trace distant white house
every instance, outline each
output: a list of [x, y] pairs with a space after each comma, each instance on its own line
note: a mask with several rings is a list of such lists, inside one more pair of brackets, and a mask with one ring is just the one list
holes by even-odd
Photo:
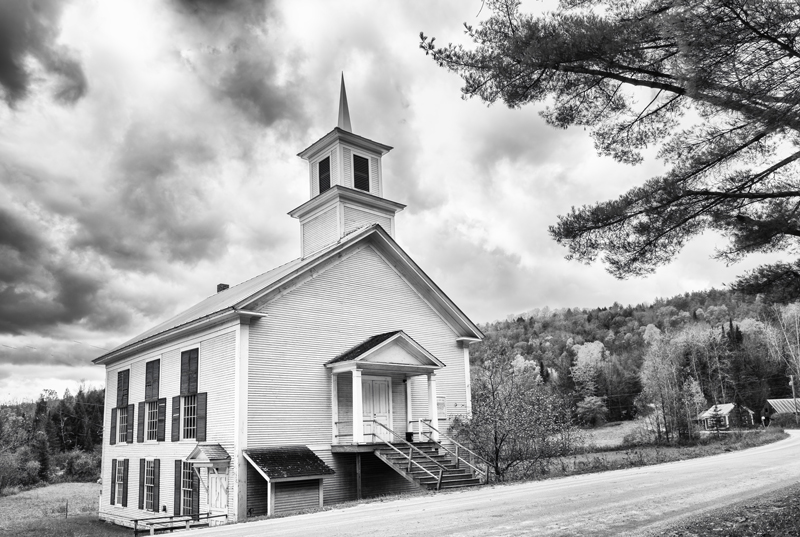
[[[733, 403], [726, 403], [714, 405], [699, 415], [697, 419], [703, 426], [705, 430], [724, 429], [728, 429], [733, 426], [752, 426], [754, 423], [754, 412], [745, 406], [737, 405]], [[715, 417], [719, 418], [719, 423], [715, 424]]]
[[[191, 517], [210, 512], [234, 521], [415, 488], [431, 483], [427, 470], [392, 463], [387, 441], [438, 439], [447, 433], [450, 418], [468, 413], [470, 406], [469, 344], [482, 339], [482, 333], [395, 241], [395, 214], [405, 206], [383, 197], [382, 157], [393, 148], [352, 133], [343, 80], [338, 126], [298, 155], [308, 162], [310, 199], [289, 213], [301, 223], [301, 257], [233, 287], [219, 285], [217, 293], [94, 360], [107, 369], [100, 518], [122, 524], [158, 516]], [[450, 485], [476, 482], [463, 468], [448, 477]], [[439, 462], [425, 462], [436, 470]]]

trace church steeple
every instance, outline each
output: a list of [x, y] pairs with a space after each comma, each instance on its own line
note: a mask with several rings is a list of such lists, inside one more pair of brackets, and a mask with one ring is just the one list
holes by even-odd
[[304, 257], [339, 240], [343, 236], [360, 227], [376, 223], [381, 225], [390, 235], [394, 235], [394, 216], [406, 206], [383, 198], [383, 182], [381, 158], [393, 148], [353, 133], [344, 81], [342, 73], [340, 88], [338, 126], [297, 155], [309, 162], [310, 200], [290, 212], [291, 216], [299, 219], [302, 227], [302, 253]]
[[343, 79], [343, 72], [341, 76], [340, 99], [339, 105], [338, 126], [339, 128], [348, 132], [352, 132], [352, 129], [346, 92], [344, 78]]

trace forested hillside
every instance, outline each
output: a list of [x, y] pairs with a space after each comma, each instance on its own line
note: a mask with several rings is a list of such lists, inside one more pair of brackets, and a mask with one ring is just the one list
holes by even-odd
[[82, 388], [74, 396], [67, 390], [61, 398], [52, 390], [45, 390], [37, 401], [0, 405], [0, 494], [17, 487], [24, 487], [41, 483], [68, 481], [91, 481], [99, 478], [100, 453], [103, 431], [102, 423], [103, 417], [104, 389]]
[[671, 397], [679, 401], [684, 413], [716, 403], [734, 402], [745, 405], [756, 412], [756, 420], [767, 398], [790, 397], [789, 366], [781, 357], [779, 330], [782, 310], [753, 297], [713, 289], [657, 300], [652, 304], [622, 305], [616, 303], [607, 308], [585, 309], [575, 308], [537, 309], [481, 326], [488, 340], [471, 348], [471, 363], [480, 367], [498, 347], [507, 349], [516, 366], [535, 366], [542, 381], [563, 393], [573, 397], [579, 417], [586, 422], [629, 419], [648, 407], [665, 411]]

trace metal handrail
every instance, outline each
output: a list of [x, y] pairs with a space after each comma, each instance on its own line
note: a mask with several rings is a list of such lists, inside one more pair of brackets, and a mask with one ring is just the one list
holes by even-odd
[[[385, 425], [376, 420], [369, 420], [379, 425], [396, 437], [400, 439], [401, 442], [409, 447], [409, 455], [407, 455], [391, 443], [385, 440], [382, 441], [388, 446], [398, 452], [402, 456], [408, 458], [409, 462], [409, 468], [412, 463], [418, 467], [437, 481], [436, 491], [440, 489], [443, 473], [446, 468], [441, 464], [408, 442], [394, 431]], [[412, 450], [421, 455], [439, 467], [439, 474], [438, 478], [430, 471], [415, 461], [414, 462], [411, 454]]]
[[[455, 454], [441, 443], [434, 440], [430, 432], [420, 430], [420, 434], [426, 434], [430, 441], [435, 442], [440, 447], [452, 455], [456, 457], [457, 461], [462, 461], [475, 471], [481, 474], [488, 480], [488, 469], [491, 465], [486, 460], [458, 442], [451, 437], [443, 433], [428, 422], [431, 420], [420, 419], [419, 422], [424, 424], [431, 429], [439, 434], [440, 437], [444, 437], [458, 447]], [[465, 459], [461, 458], [458, 454], [458, 449], [460, 448], [466, 451], [487, 465], [487, 470], [482, 470]]]

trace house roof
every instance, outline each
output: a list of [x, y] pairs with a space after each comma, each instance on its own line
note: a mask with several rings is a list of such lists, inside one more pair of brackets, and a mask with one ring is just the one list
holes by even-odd
[[[711, 406], [709, 409], [701, 413], [698, 417], [698, 419], [706, 419], [711, 417], [715, 412], [721, 416], [728, 416], [737, 406], [733, 403], [725, 403]], [[741, 406], [742, 409], [751, 414], [754, 412], [748, 408], [744, 406]]]
[[360, 242], [368, 240], [381, 251], [383, 255], [391, 258], [395, 266], [427, 301], [443, 316], [458, 335], [467, 340], [482, 339], [483, 335], [479, 328], [473, 323], [466, 316], [399, 246], [390, 235], [376, 223], [350, 232], [335, 243], [304, 258], [296, 259], [244, 282], [217, 293], [182, 312], [131, 339], [92, 361], [97, 364], [106, 364], [160, 341], [182, 328], [190, 328], [206, 321], [210, 322], [226, 314], [252, 314], [246, 307], [329, 259]]
[[[769, 399], [767, 400], [770, 405], [776, 413], [795, 413], [795, 407], [794, 400], [790, 398], [786, 399]], [[799, 409], [800, 408], [800, 404], [798, 404]]]
[[292, 479], [303, 477], [316, 477], [335, 474], [335, 471], [331, 468], [310, 449], [304, 445], [290, 445], [284, 446], [267, 448], [249, 449], [243, 450], [247, 457], [264, 474], [271, 480]]

